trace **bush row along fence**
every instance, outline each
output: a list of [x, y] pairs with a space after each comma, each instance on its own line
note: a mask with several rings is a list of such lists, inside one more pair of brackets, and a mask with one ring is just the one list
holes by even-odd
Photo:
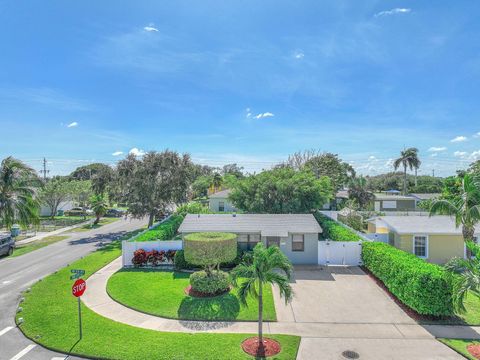
[[332, 241], [371, 241], [371, 240], [345, 224], [342, 223], [333, 219], [319, 211], [314, 212], [314, 216], [322, 228], [323, 231], [322, 236], [324, 239], [328, 239]]
[[138, 234], [129, 241], [144, 242], [162, 240], [170, 240], [174, 238], [176, 234], [179, 227], [183, 220], [183, 216], [175, 214], [168, 217], [156, 224], [150, 228]]
[[364, 265], [370, 272], [383, 282], [390, 292], [406, 305], [420, 314], [435, 316], [451, 316], [454, 312], [452, 298], [452, 274], [440, 266], [430, 263], [418, 258], [414, 255], [398, 249], [387, 244], [378, 242], [362, 242], [362, 257]]

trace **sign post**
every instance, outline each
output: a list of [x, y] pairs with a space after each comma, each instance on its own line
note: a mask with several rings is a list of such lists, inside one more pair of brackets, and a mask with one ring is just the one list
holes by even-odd
[[81, 308], [81, 302], [80, 297], [82, 296], [86, 289], [86, 282], [82, 279], [81, 278], [76, 280], [72, 287], [72, 295], [78, 298], [78, 304], [79, 324], [79, 329], [80, 339], [82, 339], [82, 329]]

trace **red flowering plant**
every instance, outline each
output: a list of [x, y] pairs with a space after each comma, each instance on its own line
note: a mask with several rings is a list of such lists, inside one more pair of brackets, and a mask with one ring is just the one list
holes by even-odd
[[132, 262], [136, 268], [137, 267], [144, 266], [147, 262], [147, 254], [145, 250], [141, 249], [134, 251], [134, 256], [132, 260]]

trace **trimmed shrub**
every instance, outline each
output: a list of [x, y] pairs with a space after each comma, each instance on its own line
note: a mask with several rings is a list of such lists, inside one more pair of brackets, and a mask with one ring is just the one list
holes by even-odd
[[374, 242], [363, 242], [362, 247], [362, 257], [365, 267], [379, 279], [383, 282], [390, 292], [406, 305], [420, 314], [438, 316], [449, 316], [453, 314], [452, 291], [452, 275], [440, 266], [434, 264], [428, 263], [412, 254], [403, 251], [384, 243]]
[[193, 269], [196, 267], [192, 264], [190, 264], [185, 260], [184, 251], [185, 250], [177, 250], [175, 254], [174, 261], [174, 265], [176, 270], [183, 270], [181, 269], [189, 270]]
[[203, 271], [199, 271], [190, 275], [190, 284], [193, 290], [203, 293], [208, 294], [216, 294], [221, 293], [225, 291], [229, 288], [230, 284], [230, 278], [228, 273], [221, 271], [212, 271], [210, 275]]
[[178, 229], [183, 220], [183, 217], [179, 215], [172, 215], [168, 220], [162, 223], [154, 229], [149, 230], [135, 238], [134, 241], [138, 241], [141, 242], [146, 241], [169, 240], [173, 238], [177, 232]]
[[211, 272], [212, 268], [222, 263], [233, 261], [237, 255], [237, 234], [216, 232], [204, 232], [202, 233], [192, 233], [184, 237], [184, 255], [186, 261], [192, 264], [205, 267], [207, 273]]
[[323, 232], [322, 234], [322, 238], [327, 239], [334, 241], [362, 241], [363, 239], [358, 234], [342, 225], [336, 221], [326, 216], [319, 212], [315, 212], [314, 215], [316, 219], [322, 228]]

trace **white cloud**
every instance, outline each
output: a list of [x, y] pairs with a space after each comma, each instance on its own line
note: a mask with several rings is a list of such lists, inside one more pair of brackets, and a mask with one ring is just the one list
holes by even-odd
[[246, 118], [251, 118], [252, 115], [251, 110], [250, 108], [246, 108]]
[[473, 136], [476, 138], [480, 138], [480, 132], [478, 132]]
[[467, 140], [467, 137], [463, 136], [458, 136], [456, 137], [449, 141], [453, 143], [459, 142], [463, 142]]
[[429, 156], [433, 157], [437, 157], [438, 155], [438, 153], [433, 153]]
[[255, 116], [256, 119], [259, 119], [269, 117], [273, 117], [274, 115], [274, 114], [270, 112], [266, 112], [264, 113], [260, 113]]
[[73, 122], [67, 125], [68, 128], [76, 127], [78, 126], [78, 122]]
[[370, 155], [368, 159], [372, 161], [372, 160], [376, 160], [376, 157], [372, 155], [371, 157]]
[[159, 31], [155, 26], [154, 28], [154, 24], [148, 24], [150, 25], [143, 27], [144, 31], [149, 32], [157, 32]]
[[294, 57], [297, 59], [303, 59], [305, 55], [302, 51], [297, 51], [296, 53], [295, 51]]
[[399, 14], [404, 14], [412, 12], [410, 8], [394, 8], [394, 9], [382, 11], [375, 14], [374, 17], [379, 17], [392, 15]]
[[113, 152], [112, 155], [115, 156], [119, 156], [123, 154], [123, 151], [115, 151], [117, 152]]
[[480, 160], [480, 150], [476, 150], [478, 151], [473, 151], [469, 156], [470, 159], [474, 161], [479, 160]]
[[447, 147], [430, 147], [428, 150], [428, 152], [437, 152], [446, 151], [447, 149]]
[[465, 158], [467, 156], [467, 152], [463, 151], [456, 151], [452, 154], [456, 157], [461, 158]]
[[132, 154], [136, 156], [141, 156], [145, 155], [145, 151], [137, 148], [135, 147], [133, 148], [129, 151], [129, 154]]

